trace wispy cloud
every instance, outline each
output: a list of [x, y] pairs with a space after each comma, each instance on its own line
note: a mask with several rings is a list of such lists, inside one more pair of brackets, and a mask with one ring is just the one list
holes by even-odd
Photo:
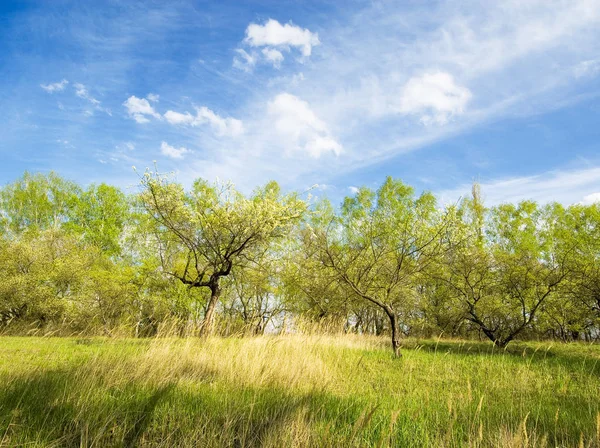
[[259, 55], [255, 52], [250, 53], [243, 49], [239, 48], [235, 50], [236, 55], [234, 56], [233, 63], [234, 68], [242, 70], [248, 73], [252, 71], [258, 61]]
[[[78, 97], [83, 99], [89, 102], [96, 109], [102, 111], [106, 113], [110, 116], [112, 116], [112, 113], [110, 109], [101, 106], [101, 102], [92, 96], [87, 89], [86, 86], [80, 83], [76, 83], [73, 87], [75, 88], [75, 92]], [[89, 110], [85, 111], [88, 116], [94, 114]]]
[[577, 64], [574, 69], [574, 73], [577, 78], [590, 77], [597, 76], [595, 75], [600, 74], [600, 59], [593, 59], [589, 60], [583, 61]]
[[46, 91], [46, 92], [51, 93], [63, 91], [65, 88], [69, 83], [69, 81], [65, 79], [62, 80], [62, 81], [54, 83], [46, 84], [40, 84], [40, 87]]
[[209, 125], [216, 135], [234, 137], [243, 133], [244, 129], [242, 121], [229, 117], [224, 118], [204, 106], [196, 109], [196, 115], [191, 115], [189, 112], [181, 113], [170, 110], [165, 113], [164, 117], [168, 123], [175, 125], [194, 126]]
[[306, 101], [288, 93], [283, 93], [276, 96], [268, 105], [268, 113], [275, 126], [275, 130], [288, 142], [288, 146], [293, 150], [303, 152], [314, 158], [319, 158], [323, 153], [331, 152], [337, 155], [342, 154], [342, 147], [332, 136], [327, 126], [314, 112]]
[[87, 89], [83, 84], [77, 83], [73, 86], [75, 87], [76, 95], [81, 98], [85, 99], [94, 105], [99, 105], [101, 101], [99, 101], [90, 95]]
[[160, 96], [157, 94], [149, 93], [146, 97], [150, 102], [154, 102], [155, 103], [159, 101]]
[[266, 60], [270, 62], [275, 68], [280, 68], [281, 64], [284, 59], [283, 54], [278, 50], [271, 48], [263, 48], [262, 53]]
[[[494, 205], [502, 203], [517, 202], [530, 199], [545, 203], [555, 201], [570, 204], [581, 202], [590, 203], [600, 199], [600, 167], [592, 167], [572, 170], [565, 170], [551, 171], [529, 176], [515, 177], [493, 180], [481, 183], [481, 189], [487, 205]], [[455, 202], [458, 198], [468, 196], [471, 189], [471, 184], [465, 184], [455, 189], [442, 191], [438, 195], [444, 203]]]

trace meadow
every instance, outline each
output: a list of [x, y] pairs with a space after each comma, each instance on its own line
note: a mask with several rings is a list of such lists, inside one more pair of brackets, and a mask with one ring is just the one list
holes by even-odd
[[1, 337], [0, 342], [0, 447], [129, 447], [134, 446], [255, 447], [310, 446], [489, 447], [600, 446], [600, 347], [579, 343], [561, 344], [516, 342], [503, 351], [486, 342], [435, 340], [404, 340], [402, 358], [393, 358], [387, 338], [352, 335], [324, 336], [283, 335], [242, 338], [162, 338], [146, 339], [27, 337]]

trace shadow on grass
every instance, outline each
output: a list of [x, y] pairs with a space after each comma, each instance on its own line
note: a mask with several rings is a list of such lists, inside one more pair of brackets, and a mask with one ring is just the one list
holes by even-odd
[[469, 341], [444, 341], [428, 340], [426, 341], [411, 341], [404, 345], [406, 349], [419, 350], [431, 353], [485, 356], [509, 356], [516, 361], [521, 360], [525, 363], [546, 361], [556, 365], [560, 365], [568, 370], [579, 372], [584, 371], [591, 374], [600, 376], [600, 346], [598, 346], [596, 355], [591, 357], [589, 353], [578, 351], [578, 344], [568, 344], [532, 343], [517, 341], [512, 342], [505, 348], [495, 347], [491, 342]]
[[347, 435], [367, 404], [359, 400], [337, 398], [318, 390], [301, 393], [270, 387], [243, 387], [230, 384], [216, 388], [211, 382], [215, 372], [209, 372], [204, 379], [196, 377], [193, 387], [182, 387], [176, 382], [156, 385], [133, 383], [118, 387], [106, 385], [102, 378], [90, 378], [77, 369], [39, 371], [13, 377], [6, 383], [6, 378], [0, 378], [4, 385], [0, 390], [0, 446], [21, 446], [25, 445], [73, 447], [92, 446], [106, 447], [165, 446], [220, 446], [253, 447], [263, 446], [266, 440], [276, 440], [288, 432], [291, 424], [299, 419], [324, 419], [332, 424], [332, 430], [343, 437]]
[[128, 448], [137, 446], [137, 443], [141, 436], [145, 431], [149, 424], [153, 413], [159, 401], [165, 397], [173, 388], [174, 384], [168, 384], [158, 388], [145, 402], [140, 410], [140, 415], [131, 428], [125, 433], [123, 442], [124, 446]]

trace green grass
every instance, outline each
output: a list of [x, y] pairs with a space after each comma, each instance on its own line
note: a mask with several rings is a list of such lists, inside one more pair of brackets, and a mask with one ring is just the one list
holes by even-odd
[[293, 336], [236, 339], [159, 339], [149, 340], [0, 337], [0, 446], [167, 446], [273, 446], [323, 446], [340, 447], [363, 446], [600, 446], [600, 347], [580, 344], [518, 343], [501, 352], [486, 343], [438, 341], [406, 341], [403, 359], [393, 359], [385, 339], [350, 336], [329, 337]]

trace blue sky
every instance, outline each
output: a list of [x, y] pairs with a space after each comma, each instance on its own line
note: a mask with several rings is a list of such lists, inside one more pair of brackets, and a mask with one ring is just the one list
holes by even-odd
[[464, 194], [474, 180], [481, 182], [488, 204], [531, 198], [541, 201], [590, 202], [600, 198], [600, 0], [414, 1], [171, 1], [5, 1], [0, 2], [0, 181], [4, 184], [17, 178], [25, 171], [56, 171], [83, 184], [104, 181], [128, 188], [138, 182], [132, 166], [140, 171], [154, 164], [187, 185], [195, 178], [230, 180], [246, 192], [272, 178], [288, 189], [305, 190], [313, 186], [313, 193], [337, 200], [362, 185], [376, 187], [388, 174], [402, 179], [418, 188], [432, 190], [445, 202]]

